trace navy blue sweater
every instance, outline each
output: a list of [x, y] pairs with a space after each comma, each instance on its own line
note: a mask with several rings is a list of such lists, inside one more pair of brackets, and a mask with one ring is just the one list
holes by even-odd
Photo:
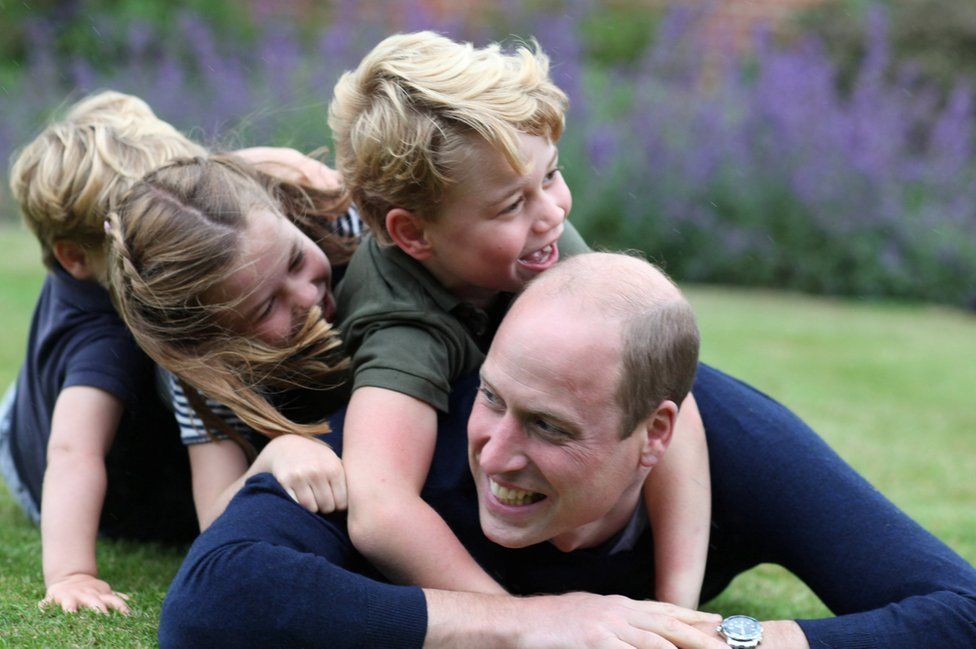
[[[705, 423], [712, 473], [713, 525], [702, 600], [718, 594], [738, 574], [762, 562], [778, 563], [797, 574], [837, 616], [820, 620], [798, 620], [813, 649], [873, 647], [916, 649], [923, 647], [976, 647], [976, 569], [906, 516], [844, 463], [820, 438], [787, 409], [752, 388], [705, 365], [701, 367], [693, 390]], [[252, 478], [214, 525], [196, 541], [172, 585], [163, 607], [159, 637], [162, 647], [367, 646], [421, 647], [426, 631], [426, 600], [418, 587], [387, 585], [350, 545], [342, 516], [317, 517], [294, 503], [268, 474]], [[443, 415], [433, 464], [423, 495], [438, 510], [476, 559], [512, 593], [556, 593], [574, 590], [653, 597], [652, 533], [645, 529], [632, 550], [610, 553], [616, 538], [597, 548], [563, 553], [547, 543], [512, 551], [487, 542], [480, 532], [474, 488], [467, 469], [465, 423], [474, 391], [471, 382], [453, 394], [450, 415]], [[341, 442], [341, 432], [327, 438], [334, 446]]]

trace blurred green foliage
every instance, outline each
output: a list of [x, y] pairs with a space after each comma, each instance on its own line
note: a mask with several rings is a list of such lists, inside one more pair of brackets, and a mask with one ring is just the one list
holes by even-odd
[[976, 80], [976, 2], [970, 0], [891, 0], [882, 3], [875, 0], [829, 0], [797, 15], [796, 23], [801, 33], [817, 35], [822, 39], [840, 71], [839, 81], [846, 89], [851, 87], [867, 48], [866, 25], [876, 8], [883, 7], [887, 15], [892, 71], [907, 65], [917, 71], [919, 83], [933, 82], [948, 92], [961, 78]]

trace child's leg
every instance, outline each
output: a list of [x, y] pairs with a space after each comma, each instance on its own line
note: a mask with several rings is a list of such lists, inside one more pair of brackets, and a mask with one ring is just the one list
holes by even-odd
[[14, 499], [32, 522], [36, 525], [40, 522], [39, 506], [33, 499], [28, 490], [21, 480], [14, 463], [11, 448], [13, 407], [16, 399], [16, 382], [7, 389], [0, 404], [0, 473]]

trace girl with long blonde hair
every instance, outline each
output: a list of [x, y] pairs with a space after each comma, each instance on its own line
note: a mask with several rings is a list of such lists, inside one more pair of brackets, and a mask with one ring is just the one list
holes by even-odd
[[[202, 529], [209, 525], [248, 476], [270, 469], [298, 501], [313, 511], [345, 508], [345, 484], [338, 458], [323, 444], [308, 442], [313, 434], [328, 432], [322, 416], [345, 401], [341, 385], [346, 364], [339, 352], [340, 340], [328, 320], [335, 311], [331, 290], [333, 267], [345, 264], [356, 244], [357, 221], [340, 191], [297, 185], [260, 172], [233, 155], [181, 159], [156, 170], [135, 184], [107, 221], [110, 235], [109, 277], [117, 307], [142, 349], [172, 376], [166, 377], [190, 454], [195, 502]], [[318, 413], [311, 423], [300, 423], [288, 410], [299, 396]], [[256, 447], [267, 438], [275, 439], [253, 462]]]

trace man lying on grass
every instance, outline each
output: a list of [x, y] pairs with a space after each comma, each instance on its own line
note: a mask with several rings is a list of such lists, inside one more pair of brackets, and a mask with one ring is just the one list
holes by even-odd
[[[480, 373], [479, 386], [459, 385], [441, 425], [431, 470], [423, 493], [482, 566], [513, 594], [578, 591], [616, 595], [510, 596], [452, 592], [386, 584], [349, 544], [341, 515], [317, 516], [301, 508], [266, 474], [251, 479], [223, 514], [194, 544], [164, 603], [159, 636], [161, 646], [428, 646], [592, 647], [596, 646], [761, 647], [962, 647], [976, 644], [976, 570], [873, 489], [788, 410], [755, 390], [705, 365], [694, 366], [698, 337], [689, 309], [677, 289], [651, 265], [620, 255], [590, 254], [571, 259], [546, 272], [518, 298], [499, 329]], [[709, 446], [714, 500], [710, 551], [702, 598], [713, 598], [739, 573], [764, 562], [781, 564], [805, 581], [838, 617], [816, 620], [757, 621], [740, 615], [721, 623], [707, 615], [640, 599], [652, 597], [650, 531], [641, 513], [639, 485], [667, 449], [676, 408], [691, 378]], [[327, 436], [338, 452], [341, 430]], [[470, 411], [467, 438], [461, 430]]]

